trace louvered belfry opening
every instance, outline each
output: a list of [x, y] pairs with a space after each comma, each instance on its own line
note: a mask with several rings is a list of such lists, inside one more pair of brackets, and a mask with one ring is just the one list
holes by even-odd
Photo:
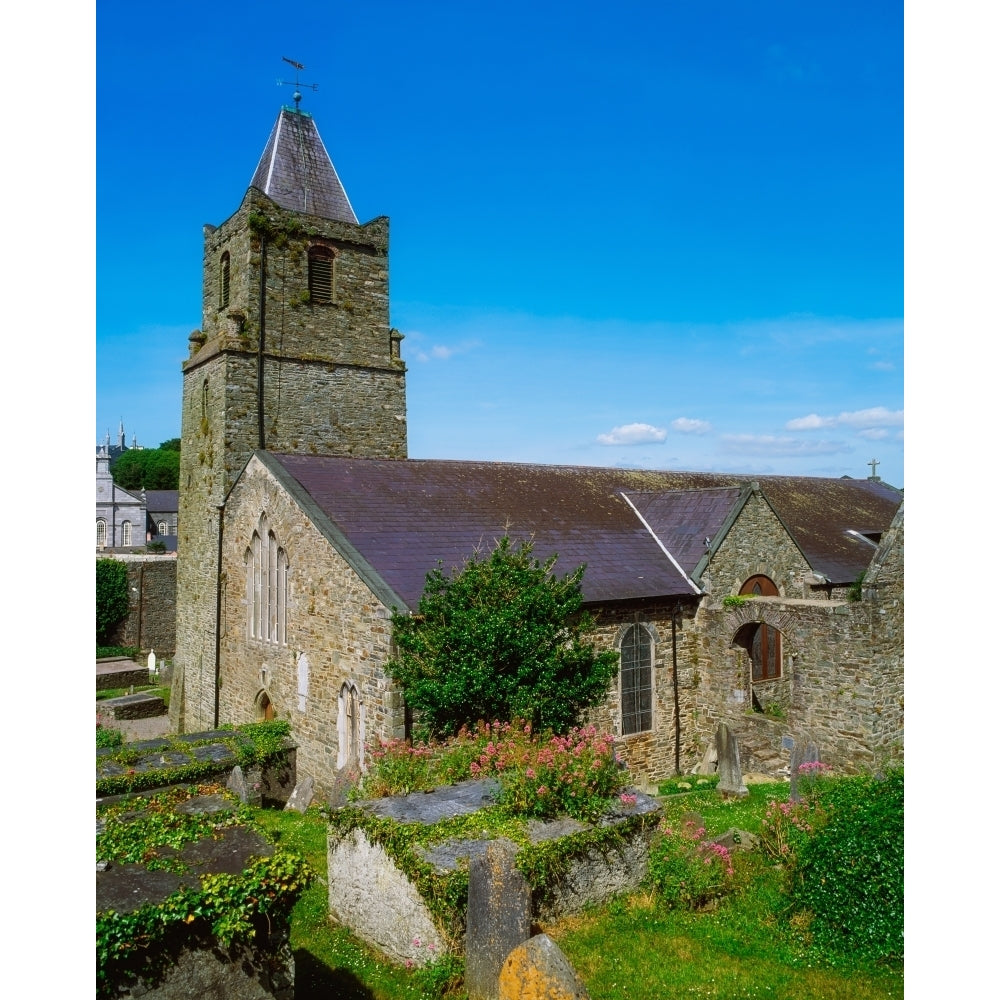
[[221, 262], [220, 287], [220, 298], [219, 302], [220, 308], [224, 308], [229, 305], [230, 295], [230, 255], [228, 251], [222, 255]]
[[309, 249], [309, 294], [311, 302], [324, 303], [332, 302], [334, 297], [334, 254], [327, 247], [317, 246]]

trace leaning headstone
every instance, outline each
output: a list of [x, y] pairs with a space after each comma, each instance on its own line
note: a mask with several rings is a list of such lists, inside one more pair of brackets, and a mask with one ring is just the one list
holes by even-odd
[[246, 779], [240, 765], [235, 765], [226, 784], [227, 789], [235, 794], [243, 804], [248, 803], [250, 796], [250, 790]]
[[749, 793], [743, 782], [739, 753], [738, 743], [735, 735], [731, 733], [725, 723], [720, 723], [716, 731], [715, 740], [718, 757], [718, 771], [720, 778], [716, 791], [724, 797], [746, 797]]
[[285, 810], [293, 810], [302, 813], [306, 812], [313, 798], [314, 792], [314, 781], [311, 776], [307, 776], [301, 781], [297, 783], [292, 793], [285, 806]]
[[517, 848], [512, 842], [501, 839], [491, 842], [482, 854], [469, 859], [469, 887], [465, 947], [465, 986], [470, 1000], [498, 1000], [500, 971], [505, 959], [511, 951], [530, 937], [530, 889], [524, 877], [514, 866]]
[[713, 740], [706, 749], [701, 761], [694, 770], [695, 775], [712, 775], [716, 773], [718, 762], [718, 755], [716, 746]]
[[547, 934], [538, 934], [514, 948], [506, 958], [500, 971], [498, 1000], [589, 1000], [590, 995], [582, 981], [565, 955]]
[[806, 749], [803, 763], [819, 763], [820, 759], [819, 751], [817, 745], [811, 741]]

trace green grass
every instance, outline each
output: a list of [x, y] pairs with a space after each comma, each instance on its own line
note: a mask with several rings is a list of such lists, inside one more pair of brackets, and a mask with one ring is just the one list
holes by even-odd
[[114, 688], [98, 690], [95, 695], [97, 701], [126, 696], [132, 693], [138, 694], [143, 693], [162, 697], [165, 706], [169, 707], [170, 693], [170, 686], [162, 687], [150, 685], [135, 685], [132, 689], [126, 688]]
[[[722, 901], [711, 913], [667, 909], [651, 894], [642, 892], [544, 928], [559, 944], [582, 977], [593, 1000], [658, 1000], [662, 997], [733, 1000], [892, 1000], [903, 997], [903, 967], [887, 968], [845, 960], [835, 967], [819, 959], [808, 946], [808, 928], [790, 925], [783, 917], [785, 900], [781, 892], [781, 874], [760, 855], [744, 855], [742, 889]], [[306, 812], [261, 811], [259, 821], [279, 843], [299, 851], [323, 878], [304, 893], [292, 913], [292, 944], [296, 957], [296, 1000], [335, 996], [353, 1000], [432, 1000], [441, 994], [423, 985], [418, 975], [384, 961], [345, 930], [328, 920], [326, 873], [326, 822], [316, 809]], [[747, 799], [723, 800], [710, 790], [668, 798], [663, 807], [669, 821], [692, 811], [700, 813], [710, 836], [734, 826], [757, 833], [769, 798], [787, 799], [788, 784], [752, 785]]]

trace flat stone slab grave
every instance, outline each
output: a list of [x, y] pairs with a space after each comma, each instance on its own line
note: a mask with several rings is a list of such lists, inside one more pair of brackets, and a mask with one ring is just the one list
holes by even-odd
[[96, 663], [96, 690], [104, 690], [136, 686], [149, 685], [149, 670], [141, 667], [133, 660], [127, 657], [100, 658]]
[[[329, 908], [333, 916], [396, 963], [424, 964], [449, 947], [415, 887], [382, 848], [357, 828], [338, 840], [331, 837], [328, 846]], [[582, 911], [586, 907], [638, 886], [648, 869], [648, 832], [639, 830], [619, 844], [614, 851], [586, 850], [569, 867], [558, 886], [550, 887], [548, 902], [536, 908], [535, 917], [546, 919]], [[445, 818], [470, 814], [495, 803], [498, 786], [494, 780], [478, 780], [409, 795], [357, 802], [358, 807], [401, 823], [434, 824]], [[417, 858], [444, 872], [484, 856], [492, 840], [484, 837], [465, 839], [454, 838], [417, 851]], [[526, 832], [533, 843], [570, 836], [593, 826], [563, 817], [549, 822], [530, 821]], [[635, 805], [616, 806], [598, 825], [617, 825], [630, 817], [659, 812], [659, 802], [637, 791]]]
[[146, 718], [164, 715], [167, 710], [162, 696], [140, 693], [103, 700], [97, 703], [97, 710], [99, 714], [115, 720]]

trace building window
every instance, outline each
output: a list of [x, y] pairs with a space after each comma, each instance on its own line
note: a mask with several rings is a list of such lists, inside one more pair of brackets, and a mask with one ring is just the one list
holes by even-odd
[[652, 674], [653, 646], [651, 634], [644, 626], [636, 624], [628, 627], [622, 636], [620, 644], [621, 662], [620, 672], [621, 694], [621, 714], [622, 734], [627, 735], [652, 730]]
[[103, 519], [97, 519], [97, 547], [102, 549], [106, 547], [107, 543], [107, 522]]
[[279, 546], [274, 532], [269, 529], [266, 517], [262, 517], [245, 554], [247, 619], [247, 637], [284, 646], [286, 639], [287, 592], [288, 582], [288, 563], [285, 551]]
[[309, 297], [311, 302], [322, 303], [332, 302], [334, 297], [335, 257], [333, 253], [329, 248], [321, 246], [314, 246], [309, 249], [308, 266]]
[[132, 526], [131, 522], [126, 520], [122, 524], [122, 546], [130, 546], [132, 543]]
[[230, 295], [230, 255], [227, 250], [222, 256], [220, 270], [220, 282], [219, 309], [225, 308], [229, 305]]
[[162, 520], [157, 523], [157, 533], [161, 536], [167, 535], [167, 522]]
[[[746, 649], [750, 657], [752, 665], [751, 675], [753, 682], [772, 680], [781, 677], [781, 635], [778, 630], [763, 622], [743, 627], [737, 634], [735, 642]], [[740, 589], [740, 595], [749, 596], [780, 596], [776, 584], [766, 575], [755, 575], [746, 580]]]

